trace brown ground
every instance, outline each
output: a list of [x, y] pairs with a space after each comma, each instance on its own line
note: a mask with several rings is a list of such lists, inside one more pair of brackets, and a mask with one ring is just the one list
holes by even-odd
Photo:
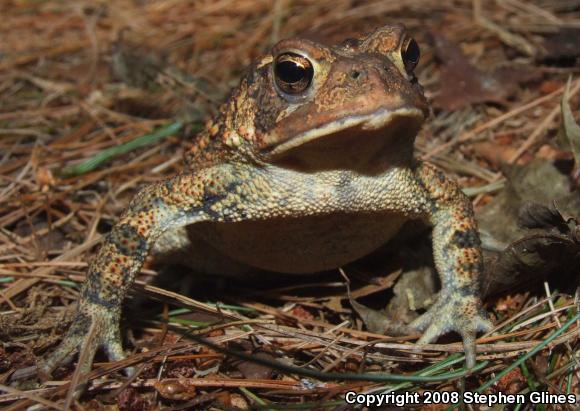
[[[565, 188], [536, 202], [577, 197], [580, 139], [570, 148], [560, 130], [562, 93], [570, 75], [569, 119], [579, 117], [580, 0], [457, 0], [453, 1], [255, 0], [116, 0], [82, 1], [5, 0], [0, 3], [0, 339], [0, 406], [18, 410], [39, 402], [53, 409], [70, 403], [72, 366], [61, 367], [44, 386], [33, 377], [35, 360], [54, 348], [66, 329], [88, 261], [101, 234], [106, 232], [140, 185], [178, 172], [182, 152], [194, 131], [225, 97], [251, 59], [282, 38], [300, 33], [329, 42], [390, 22], [403, 22], [419, 41], [423, 53], [418, 75], [433, 105], [433, 116], [418, 140], [417, 153], [456, 175], [463, 186], [469, 188], [483, 220], [485, 204], [499, 204], [498, 191], [511, 165], [554, 164]], [[232, 410], [267, 404], [302, 403], [303, 410], [324, 407], [347, 409], [337, 403], [350, 388], [359, 392], [384, 387], [410, 391], [433, 390], [457, 391], [461, 380], [454, 377], [431, 383], [349, 382], [288, 374], [202, 346], [185, 335], [195, 321], [203, 321], [199, 332], [221, 346], [318, 371], [349, 373], [385, 372], [410, 376], [435, 363], [444, 367], [435, 374], [457, 370], [461, 363], [443, 366], [450, 354], [462, 348], [452, 335], [418, 356], [410, 352], [415, 337], [382, 339], [351, 310], [341, 274], [331, 273], [304, 282], [295, 279], [245, 284], [190, 283], [177, 276], [181, 268], [172, 269], [173, 286], [155, 280], [161, 268], [149, 265], [140, 280], [154, 283], [161, 288], [139, 286], [125, 311], [130, 359], [141, 358], [140, 373], [130, 382], [98, 359], [89, 390], [73, 407], [91, 409], [150, 409], [159, 407]], [[573, 206], [562, 219], [545, 225], [542, 239], [559, 240], [562, 247], [533, 269], [513, 268], [513, 255], [503, 256], [494, 272], [520, 271], [519, 285], [491, 295], [485, 304], [498, 327], [494, 335], [480, 339], [487, 365], [464, 383], [471, 391], [525, 393], [534, 390], [579, 394], [579, 322], [570, 325], [545, 348], [510, 370], [515, 361], [561, 329], [578, 311], [577, 270], [580, 236]], [[370, 306], [383, 307], [395, 279], [402, 275], [400, 259], [377, 258], [386, 264], [368, 264], [346, 270], [354, 295]], [[108, 149], [133, 140], [157, 128], [171, 126], [180, 130], [147, 146], [135, 148], [85, 172], [69, 168]], [[202, 316], [200, 302], [228, 303], [238, 322], [205, 327], [223, 317], [210, 306]], [[541, 178], [533, 185], [554, 187], [553, 178]], [[544, 286], [541, 280], [548, 271], [551, 279]], [[178, 307], [192, 310], [185, 313], [169, 311]], [[572, 281], [559, 281], [570, 270]], [[574, 409], [571, 405], [545, 409]], [[517, 238], [502, 239], [503, 246]]]

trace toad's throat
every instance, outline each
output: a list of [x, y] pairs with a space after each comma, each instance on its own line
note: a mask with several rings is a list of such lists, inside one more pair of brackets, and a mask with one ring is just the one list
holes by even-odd
[[367, 115], [345, 117], [298, 134], [271, 148], [267, 155], [271, 161], [289, 167], [306, 171], [333, 169], [345, 169], [358, 170], [365, 173], [380, 172], [382, 167], [403, 164], [410, 161], [415, 136], [418, 132], [424, 119], [422, 111], [412, 108], [405, 108], [394, 111], [383, 109]]

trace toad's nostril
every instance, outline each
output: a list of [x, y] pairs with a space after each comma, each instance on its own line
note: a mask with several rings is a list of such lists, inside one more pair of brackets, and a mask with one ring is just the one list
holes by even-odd
[[360, 77], [361, 73], [357, 70], [353, 70], [351, 73], [351, 78], [356, 79], [358, 79]]

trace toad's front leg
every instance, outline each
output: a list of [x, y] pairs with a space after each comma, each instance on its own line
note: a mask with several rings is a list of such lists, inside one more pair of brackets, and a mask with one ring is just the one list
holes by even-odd
[[475, 340], [477, 331], [490, 331], [492, 325], [482, 307], [480, 296], [480, 283], [483, 272], [483, 260], [479, 237], [471, 203], [454, 181], [448, 179], [441, 171], [426, 163], [418, 164], [408, 182], [411, 188], [412, 198], [408, 200], [419, 205], [415, 211], [433, 225], [433, 252], [435, 264], [441, 280], [442, 288], [434, 305], [423, 315], [411, 323], [411, 327], [424, 332], [418, 343], [429, 343], [441, 335], [451, 331], [456, 331], [462, 336], [466, 357], [467, 368], [474, 368], [476, 355]]
[[147, 186], [137, 194], [112, 230], [105, 238], [96, 256], [89, 265], [87, 276], [73, 322], [61, 344], [39, 367], [40, 376], [48, 377], [54, 368], [78, 348], [83, 347], [83, 356], [79, 360], [80, 372], [85, 373], [90, 370], [95, 352], [100, 347], [104, 347], [111, 361], [123, 358], [119, 321], [122, 303], [127, 292], [156, 239], [165, 231], [171, 228], [208, 220], [219, 221], [221, 217], [220, 205], [231, 193], [233, 185], [219, 177], [227, 174], [210, 168], [195, 174], [182, 174], [162, 182]]

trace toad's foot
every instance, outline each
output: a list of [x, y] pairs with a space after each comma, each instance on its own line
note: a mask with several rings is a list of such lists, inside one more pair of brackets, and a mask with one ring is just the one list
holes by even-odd
[[423, 315], [412, 322], [409, 326], [420, 331], [424, 331], [423, 336], [416, 342], [419, 344], [426, 344], [434, 341], [437, 337], [450, 331], [457, 331], [462, 337], [465, 351], [467, 368], [470, 369], [475, 366], [476, 358], [476, 349], [475, 344], [476, 334], [478, 331], [485, 332], [491, 330], [493, 326], [491, 322], [487, 319], [487, 315], [481, 307], [481, 303], [478, 298], [471, 295], [462, 296], [460, 292], [451, 293], [449, 292], [442, 292], [439, 296], [436, 303]]
[[72, 356], [75, 350], [79, 348], [79, 357], [78, 372], [85, 376], [90, 370], [96, 350], [100, 347], [104, 348], [110, 361], [116, 361], [124, 358], [120, 335], [118, 311], [100, 304], [88, 302], [80, 304], [72, 324], [59, 347], [44, 360], [38, 367], [39, 376], [44, 380], [49, 379], [52, 371], [66, 359]]

